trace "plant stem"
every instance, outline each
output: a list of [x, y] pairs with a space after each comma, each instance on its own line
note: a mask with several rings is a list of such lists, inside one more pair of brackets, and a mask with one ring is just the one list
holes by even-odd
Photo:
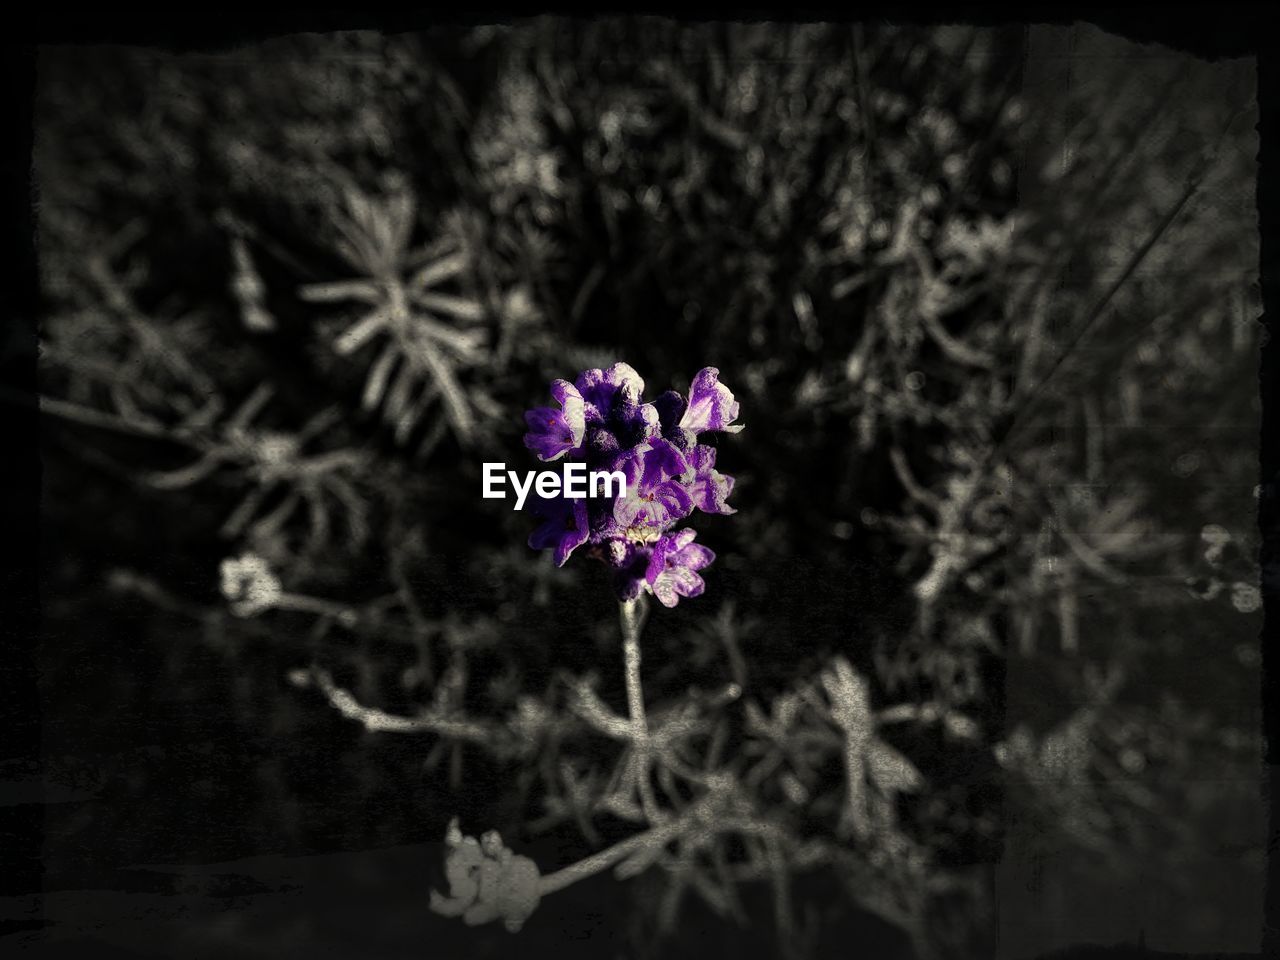
[[313, 613], [322, 616], [330, 616], [335, 618], [345, 626], [354, 626], [358, 620], [358, 613], [353, 609], [331, 601], [299, 594], [283, 593], [275, 603], [277, 609], [299, 612]]
[[672, 819], [643, 833], [635, 835], [607, 849], [591, 855], [556, 872], [543, 876], [539, 882], [539, 893], [544, 896], [562, 889], [580, 880], [600, 872], [622, 861], [643, 848], [665, 844], [677, 836], [688, 827], [688, 823], [693, 814], [689, 813], [677, 819]]
[[352, 693], [336, 685], [328, 671], [314, 667], [293, 682], [300, 686], [313, 686], [322, 692], [332, 707], [345, 717], [359, 722], [369, 731], [400, 733], [433, 733], [452, 741], [455, 748], [461, 741], [492, 745], [503, 740], [502, 730], [465, 718], [426, 713], [415, 716], [400, 716], [362, 705]]
[[638, 759], [637, 784], [642, 810], [650, 824], [661, 820], [649, 776], [650, 762], [650, 746], [640, 673], [641, 659], [639, 641], [647, 613], [644, 596], [620, 602], [620, 614], [623, 637], [624, 665], [629, 715], [632, 728], [633, 747]]

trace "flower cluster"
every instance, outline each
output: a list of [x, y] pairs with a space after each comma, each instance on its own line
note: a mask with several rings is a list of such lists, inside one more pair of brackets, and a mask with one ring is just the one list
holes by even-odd
[[553, 549], [556, 564], [561, 567], [576, 548], [589, 544], [589, 554], [613, 566], [618, 597], [629, 601], [648, 591], [667, 607], [701, 594], [706, 586], [698, 573], [715, 559], [713, 551], [694, 542], [694, 530], [674, 528], [696, 509], [715, 514], [735, 513], [727, 502], [734, 480], [716, 470], [716, 449], [699, 441], [703, 434], [715, 432], [737, 433], [743, 427], [735, 422], [740, 407], [714, 367], [703, 368], [693, 379], [688, 398], [669, 390], [650, 402], [643, 402], [644, 381], [628, 363], [617, 363], [605, 370], [589, 368], [573, 382], [554, 380], [550, 392], [557, 406], [536, 408], [524, 414], [528, 428], [523, 443], [543, 461], [567, 459], [585, 462], [590, 471], [620, 471], [626, 479], [626, 492], [607, 499], [539, 498], [532, 509], [544, 521], [528, 539], [532, 549]]

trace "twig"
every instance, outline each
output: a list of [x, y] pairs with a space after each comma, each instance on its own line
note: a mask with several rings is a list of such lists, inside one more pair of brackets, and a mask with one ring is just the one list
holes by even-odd
[[452, 740], [491, 745], [496, 738], [496, 731], [476, 722], [424, 714], [414, 717], [395, 715], [360, 704], [350, 692], [337, 686], [327, 671], [314, 667], [293, 681], [300, 686], [313, 685], [323, 693], [330, 704], [345, 717], [358, 721], [368, 730], [379, 732], [412, 733], [434, 733]]
[[614, 739], [626, 741], [633, 739], [634, 727], [630, 721], [612, 712], [585, 681], [580, 681], [573, 687], [574, 697], [572, 708], [597, 731]]
[[325, 616], [333, 617], [348, 626], [354, 624], [357, 618], [354, 610], [342, 605], [322, 599], [304, 595], [287, 593], [281, 595], [275, 605], [278, 609], [314, 613]]
[[17, 391], [3, 390], [10, 401], [18, 404], [37, 406], [41, 413], [50, 413], [69, 420], [92, 426], [145, 437], [168, 439], [196, 446], [194, 441], [175, 430], [169, 430], [162, 427], [130, 421], [112, 414], [105, 413], [73, 403], [42, 395], [34, 402], [30, 396], [17, 396]]
[[895, 473], [906, 491], [913, 499], [929, 507], [936, 512], [941, 512], [942, 502], [936, 495], [922, 487], [915, 478], [910, 468], [903, 450], [895, 443], [890, 449], [890, 460]]
[[542, 877], [539, 883], [539, 893], [544, 896], [562, 889], [578, 881], [598, 873], [633, 856], [643, 850], [663, 846], [684, 832], [695, 819], [704, 815], [712, 798], [710, 794], [679, 817], [667, 821], [643, 833], [636, 835], [560, 870]]

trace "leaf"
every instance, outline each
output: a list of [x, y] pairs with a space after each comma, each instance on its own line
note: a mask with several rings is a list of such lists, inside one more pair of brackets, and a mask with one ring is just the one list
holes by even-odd
[[625, 859], [616, 866], [614, 872], [617, 879], [627, 879], [635, 876], [647, 869], [663, 854], [665, 846], [665, 840], [655, 840], [643, 846], [633, 854]]
[[260, 384], [240, 406], [228, 421], [228, 429], [245, 429], [253, 419], [263, 409], [274, 393], [274, 388], [267, 384]]
[[413, 228], [416, 211], [416, 202], [411, 192], [405, 191], [395, 195], [387, 201], [382, 214], [382, 220], [388, 233], [388, 242], [385, 251], [394, 262], [400, 262], [407, 252]]
[[[376, 249], [368, 239], [363, 225], [358, 222], [359, 218], [358, 213], [354, 220], [340, 215], [334, 215], [332, 222], [341, 234], [336, 244], [337, 249], [350, 266], [359, 271], [374, 275], [380, 274]], [[356, 204], [362, 202], [357, 199]]]
[[307, 302], [323, 303], [354, 299], [374, 305], [382, 301], [382, 294], [377, 284], [366, 280], [354, 280], [328, 283], [319, 283], [304, 285], [298, 289], [299, 298]]
[[362, 397], [362, 408], [370, 412], [381, 404], [393, 366], [397, 358], [398, 352], [394, 344], [389, 342], [385, 347], [370, 371]]
[[194, 463], [187, 467], [172, 471], [151, 473], [143, 476], [143, 481], [156, 488], [169, 490], [185, 488], [209, 476], [221, 463], [220, 458], [211, 454], [204, 454]]
[[483, 318], [483, 306], [476, 301], [448, 295], [422, 292], [415, 292], [411, 294], [411, 299], [422, 308], [463, 320], [478, 321]]
[[955, 711], [949, 711], [943, 718], [945, 727], [950, 735], [963, 739], [977, 739], [980, 735], [980, 728], [977, 722], [965, 714]]
[[397, 444], [403, 446], [425, 413], [438, 391], [431, 385], [422, 392], [406, 411], [401, 414], [396, 424], [394, 438]]
[[415, 273], [410, 281], [409, 286], [414, 289], [422, 290], [458, 275], [464, 271], [468, 263], [469, 259], [465, 251], [460, 251], [449, 256], [436, 260], [427, 264]]
[[413, 372], [408, 366], [401, 366], [387, 395], [383, 408], [383, 417], [387, 422], [396, 426], [398, 434], [400, 425], [407, 416], [410, 410], [410, 399], [415, 389], [418, 385], [418, 381]]
[[417, 344], [420, 352], [419, 358], [429, 369], [441, 394], [450, 420], [459, 439], [465, 443], [471, 439], [474, 423], [474, 419], [465, 395], [448, 362], [436, 347], [424, 339], [420, 339]]
[[845, 658], [839, 657], [832, 662], [832, 666], [821, 674], [821, 680], [831, 704], [831, 715], [834, 722], [843, 729], [850, 742], [863, 742], [870, 734], [872, 718], [866, 680], [858, 674]]
[[746, 729], [753, 733], [769, 734], [770, 730], [769, 722], [755, 701], [746, 701], [744, 705], [745, 711]]
[[876, 740], [869, 744], [865, 757], [866, 766], [871, 779], [882, 792], [890, 795], [900, 792], [917, 792], [923, 784], [923, 778], [913, 764], [898, 751], [881, 741]]
[[447, 430], [448, 421], [446, 417], [441, 417], [436, 419], [418, 447], [417, 455], [422, 458], [428, 457], [443, 438]]
[[425, 317], [418, 317], [417, 322], [418, 328], [452, 350], [462, 362], [475, 363], [482, 359], [483, 354], [481, 349], [485, 334], [479, 330], [462, 331], [437, 322]]
[[380, 307], [369, 313], [334, 340], [334, 349], [341, 356], [349, 355], [357, 350], [379, 331], [387, 327], [390, 317], [389, 310], [385, 307]]

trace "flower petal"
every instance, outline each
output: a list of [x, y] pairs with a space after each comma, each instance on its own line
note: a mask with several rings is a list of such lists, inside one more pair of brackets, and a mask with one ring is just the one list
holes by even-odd
[[717, 368], [707, 367], [698, 372], [691, 385], [688, 405], [678, 425], [693, 432], [714, 431], [736, 432], [742, 429], [741, 425], [730, 427], [738, 414], [739, 406], [730, 390], [718, 381], [719, 372]]

